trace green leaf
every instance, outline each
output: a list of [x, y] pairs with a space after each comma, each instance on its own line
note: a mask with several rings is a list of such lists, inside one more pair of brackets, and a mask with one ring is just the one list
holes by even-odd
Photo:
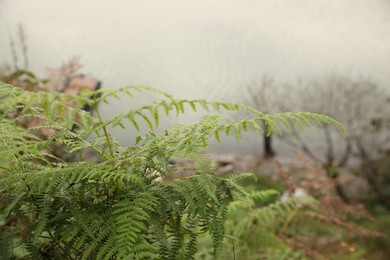
[[225, 132], [227, 137], [230, 133], [231, 127], [231, 125], [228, 125], [225, 127]]
[[196, 109], [196, 107], [195, 102], [191, 101], [189, 101], [189, 103], [194, 112], [198, 111]]
[[134, 126], [137, 131], [139, 132], [140, 130], [139, 126], [135, 120], [132, 116], [129, 116], [129, 119]]
[[219, 129], [215, 129], [217, 130], [214, 130], [214, 134], [216, 139], [218, 142], [219, 143], [221, 143], [219, 132]]
[[238, 142], [241, 142], [241, 137], [240, 128], [241, 130], [240, 124], [236, 124], [234, 125], [235, 135]]
[[208, 105], [206, 100], [199, 100], [199, 104], [207, 111], [209, 111]]

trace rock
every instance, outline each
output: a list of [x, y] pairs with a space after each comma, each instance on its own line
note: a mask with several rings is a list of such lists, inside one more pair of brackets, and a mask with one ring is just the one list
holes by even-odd
[[367, 181], [363, 178], [357, 176], [347, 169], [339, 169], [339, 181], [347, 197], [352, 201], [361, 201], [365, 199], [369, 196], [370, 190], [370, 186]]

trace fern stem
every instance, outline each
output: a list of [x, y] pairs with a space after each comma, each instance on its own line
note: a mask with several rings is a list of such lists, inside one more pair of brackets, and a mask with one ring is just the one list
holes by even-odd
[[236, 260], [236, 255], [234, 242], [232, 242], [233, 255], [233, 259]]
[[8, 168], [3, 166], [0, 166], [0, 168], [10, 172], [12, 173], [16, 173], [15, 172]]
[[293, 219], [297, 213], [299, 209], [297, 206], [289, 215], [280, 231], [279, 231], [278, 235], [279, 237], [283, 236], [283, 234], [291, 223]]
[[86, 142], [86, 141], [81, 139], [80, 137], [79, 140], [83, 141], [85, 143], [89, 144], [91, 148], [95, 150], [98, 154], [100, 156], [102, 156], [103, 152], [102, 150], [101, 150], [97, 147], [91, 143]]
[[[49, 235], [50, 236], [45, 238], [49, 238], [53, 241], [57, 242], [57, 241], [53, 235], [50, 231], [49, 229], [47, 232]], [[56, 243], [57, 246], [64, 252], [64, 256], [66, 256], [65, 252], [65, 248], [59, 243]], [[41, 235], [40, 237], [44, 238], [46, 237]]]
[[111, 157], [113, 157], [114, 153], [110, 137], [109, 138], [108, 132], [106, 127], [103, 123], [103, 121], [100, 113], [97, 107], [96, 102], [93, 105], [95, 111], [98, 117], [100, 125], [101, 124], [102, 124], [102, 128], [107, 142], [107, 146], [108, 146]]

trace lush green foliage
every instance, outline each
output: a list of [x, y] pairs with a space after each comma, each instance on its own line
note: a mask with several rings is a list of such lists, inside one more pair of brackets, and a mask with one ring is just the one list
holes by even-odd
[[[235, 200], [250, 201], [251, 197], [237, 184], [237, 180], [248, 175], [225, 178], [215, 175], [213, 166], [198, 153], [206, 148], [209, 138], [214, 136], [218, 140], [221, 133], [234, 133], [238, 141], [242, 132], [251, 128], [261, 132], [263, 121], [268, 125], [268, 133], [281, 132], [283, 128], [290, 129], [292, 123], [300, 126], [318, 124], [333, 124], [345, 131], [338, 122], [328, 117], [309, 113], [286, 113], [271, 115], [265, 114], [243, 105], [202, 100], [178, 100], [163, 92], [148, 87], [128, 87], [116, 90], [83, 91], [80, 96], [72, 97], [61, 93], [27, 92], [7, 84], [0, 83], [0, 204], [1, 220], [0, 250], [6, 258], [17, 257], [16, 252], [23, 252], [23, 258], [86, 259], [145, 259], [152, 258], [175, 259], [192, 259], [197, 251], [197, 241], [199, 234], [208, 233], [212, 238], [215, 258], [222, 258], [228, 207]], [[161, 112], [182, 114], [188, 108], [195, 111], [201, 108], [218, 112], [222, 110], [248, 110], [254, 117], [234, 122], [223, 121], [219, 116], [209, 116], [194, 124], [168, 129], [166, 135], [155, 135], [152, 128], [158, 127]], [[162, 94], [162, 100], [129, 111], [106, 120], [101, 118], [98, 108], [98, 102], [109, 102], [111, 98], [125, 95], [132, 96], [133, 91], [151, 91]], [[126, 120], [130, 121], [136, 130], [141, 119], [150, 126], [150, 133], [136, 138], [137, 145], [123, 148], [108, 131], [108, 127], [122, 126]], [[200, 166], [195, 175], [177, 180], [169, 184], [160, 181], [160, 177], [168, 176], [176, 167], [169, 162], [174, 157], [187, 157], [198, 160]], [[78, 155], [77, 160], [67, 161], [53, 154], [60, 146], [68, 155]], [[85, 160], [82, 155], [84, 150], [93, 150], [99, 158], [98, 162]], [[44, 129], [55, 129], [54, 133], [48, 140], [32, 132]], [[26, 123], [34, 118], [42, 119], [43, 124], [25, 128]], [[95, 109], [97, 117], [81, 109], [86, 103]], [[66, 106], [73, 101], [74, 107]]]
[[[386, 245], [388, 238], [383, 232], [387, 219], [378, 219], [365, 210], [362, 205], [344, 204], [336, 194], [331, 190], [318, 194], [319, 189], [317, 185], [321, 180], [312, 180], [309, 185], [316, 187], [311, 189], [304, 187], [305, 191], [310, 195], [319, 198], [315, 200], [310, 197], [300, 195], [287, 198], [287, 193], [282, 194], [283, 200], [280, 199], [280, 191], [292, 190], [293, 186], [303, 187], [298, 179], [305, 179], [296, 172], [291, 171], [287, 173], [297, 179], [292, 183], [287, 182], [287, 187], [278, 188], [279, 184], [268, 182], [267, 187], [273, 186], [279, 190], [270, 190], [263, 187], [267, 179], [261, 178], [255, 183], [251, 177], [240, 182], [253, 199], [246, 201], [235, 201], [230, 204], [226, 224], [226, 241], [224, 245], [225, 259], [261, 259], [265, 260], [276, 259], [376, 259], [386, 259]], [[196, 259], [212, 259], [212, 244], [206, 234], [199, 238], [200, 250], [196, 255]], [[316, 178], [331, 182], [326, 177], [324, 172], [315, 172]], [[381, 214], [385, 216], [385, 211]]]
[[[229, 208], [229, 212], [226, 224], [227, 242], [223, 251], [227, 252], [225, 259], [261, 259], [265, 259], [269, 260], [274, 259], [307, 259], [304, 252], [295, 250], [285, 243], [282, 232], [284, 232], [289, 223], [291, 214], [293, 213], [305, 203], [310, 204], [315, 204], [315, 200], [308, 197], [303, 197], [291, 198], [285, 201], [280, 201], [280, 193], [275, 190], [265, 190], [261, 191], [255, 191], [249, 192], [250, 200], [246, 201], [235, 201], [230, 204]], [[208, 259], [211, 254], [206, 250], [201, 250], [197, 255], [197, 259]], [[203, 238], [203, 247], [208, 248], [207, 244], [208, 240]]]

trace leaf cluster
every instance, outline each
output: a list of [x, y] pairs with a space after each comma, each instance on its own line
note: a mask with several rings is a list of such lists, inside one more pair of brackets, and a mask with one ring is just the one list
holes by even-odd
[[[198, 250], [198, 236], [207, 232], [213, 240], [213, 253], [216, 258], [222, 258], [225, 229], [229, 206], [234, 200], [246, 200], [249, 196], [237, 183], [237, 177], [225, 178], [215, 175], [212, 168], [203, 167], [198, 169], [195, 175], [168, 183], [159, 181], [176, 169], [170, 162], [175, 157], [201, 158], [197, 155], [206, 148], [210, 138], [214, 136], [218, 140], [221, 133], [228, 134], [233, 133], [239, 141], [242, 132], [252, 128], [256, 131], [262, 131], [262, 121], [269, 125], [269, 134], [291, 128], [291, 124], [306, 125], [321, 124], [334, 124], [343, 131], [343, 127], [336, 121], [328, 117], [309, 113], [285, 113], [273, 115], [264, 114], [244, 105], [202, 100], [175, 99], [171, 95], [149, 87], [127, 87], [115, 90], [102, 89], [95, 92], [84, 91], [76, 98], [63, 93], [29, 92], [0, 82], [0, 211], [2, 232], [0, 238], [3, 253], [13, 259], [22, 250], [24, 258], [85, 259], [192, 259]], [[194, 124], [184, 125], [168, 130], [166, 135], [156, 135], [153, 130], [158, 127], [161, 114], [183, 114], [188, 108], [194, 111], [201, 109], [213, 112], [243, 110], [251, 112], [253, 116], [236, 122], [225, 121], [219, 116], [209, 116]], [[162, 99], [149, 105], [142, 106], [104, 120], [100, 116], [98, 104], [126, 95], [131, 97], [134, 91], [151, 91], [162, 95]], [[130, 121], [137, 131], [140, 120], [146, 122], [150, 129], [149, 133], [137, 138], [138, 145], [123, 147], [109, 132], [107, 127], [124, 126], [124, 121]], [[93, 150], [99, 160], [91, 161], [82, 156], [86, 150]], [[55, 133], [48, 139], [35, 133], [50, 128]], [[68, 160], [54, 154], [60, 147], [67, 155], [77, 155]], [[96, 116], [81, 109], [85, 104], [94, 108]], [[38, 118], [42, 124], [30, 126], [27, 122]]]

